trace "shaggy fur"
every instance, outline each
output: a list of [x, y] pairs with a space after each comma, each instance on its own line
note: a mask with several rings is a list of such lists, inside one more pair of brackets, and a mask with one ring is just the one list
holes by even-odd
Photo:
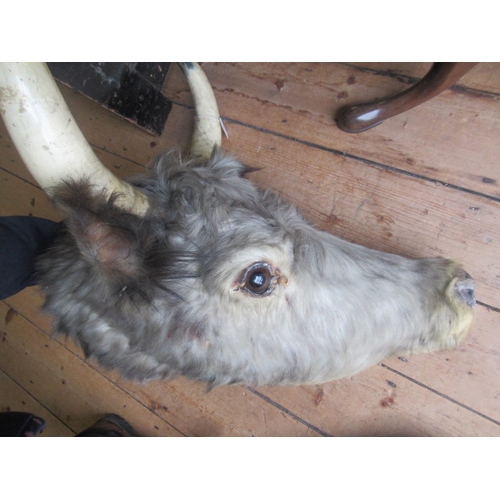
[[77, 340], [87, 354], [109, 369], [118, 369], [126, 377], [142, 381], [183, 375], [207, 382], [211, 386], [223, 384], [309, 384], [349, 376], [394, 354], [452, 347], [467, 333], [473, 318], [474, 293], [472, 280], [453, 262], [441, 258], [412, 260], [363, 248], [312, 228], [295, 209], [271, 192], [262, 192], [241, 176], [245, 168], [235, 160], [216, 152], [208, 163], [184, 162], [173, 153], [161, 156], [156, 162], [154, 175], [132, 181], [152, 199], [153, 209], [145, 219], [130, 215], [116, 207], [116, 196], [108, 202], [91, 194], [89, 182], [69, 183], [56, 190], [55, 203], [67, 213], [67, 232], [40, 261], [38, 268], [46, 298], [46, 310], [54, 316], [56, 330]]

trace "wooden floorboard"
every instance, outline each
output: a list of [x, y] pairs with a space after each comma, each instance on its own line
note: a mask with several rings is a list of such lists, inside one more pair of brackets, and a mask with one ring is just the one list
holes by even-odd
[[[393, 77], [360, 70], [355, 65], [304, 64], [275, 65], [261, 64], [235, 64], [207, 65], [207, 74], [216, 91], [216, 96], [224, 117], [302, 141], [412, 173], [494, 196], [500, 197], [498, 169], [494, 154], [500, 127], [497, 118], [500, 108], [500, 89], [498, 85], [487, 95], [478, 95], [472, 92], [449, 90], [409, 112], [398, 116], [362, 134], [347, 134], [336, 127], [332, 117], [344, 106], [390, 95], [407, 88], [408, 84], [398, 81]], [[167, 95], [177, 101], [191, 104], [191, 96], [179, 70], [174, 67], [167, 82], [172, 86]], [[490, 72], [500, 77], [500, 68], [496, 64], [489, 66]], [[481, 69], [481, 64], [469, 73]]]
[[[52, 335], [50, 319], [38, 310], [43, 300], [36, 286], [0, 303], [0, 409], [32, 411], [50, 422], [44, 435], [73, 436], [107, 412], [120, 413], [145, 436], [500, 436], [500, 338], [497, 331], [500, 318], [500, 190], [499, 186], [500, 64], [481, 63], [440, 96], [363, 134], [347, 134], [338, 130], [332, 117], [343, 105], [383, 97], [405, 89], [428, 71], [430, 63], [204, 64], [229, 134], [223, 147], [257, 170], [247, 175], [261, 187], [273, 189], [298, 206], [315, 226], [353, 242], [411, 257], [443, 255], [459, 260], [478, 282], [477, 318], [473, 331], [458, 350], [390, 359], [352, 378], [317, 386], [291, 387], [221, 387], [207, 393], [203, 385], [183, 379], [140, 385], [122, 380], [117, 373], [106, 372], [85, 359], [78, 345]], [[66, 87], [60, 87], [83, 132], [104, 164], [124, 178], [144, 170], [162, 149], [187, 146], [193, 125], [192, 101], [181, 72], [173, 64], [163, 92], [175, 102], [162, 136], [155, 138]], [[58, 220], [62, 218], [26, 170], [0, 122], [0, 215], [34, 215]]]
[[0, 370], [0, 412], [21, 411], [36, 415], [44, 419], [47, 423], [47, 430], [41, 434], [42, 437], [59, 436], [74, 436], [73, 430], [66, 425], [41, 403], [26, 390], [2, 370]]

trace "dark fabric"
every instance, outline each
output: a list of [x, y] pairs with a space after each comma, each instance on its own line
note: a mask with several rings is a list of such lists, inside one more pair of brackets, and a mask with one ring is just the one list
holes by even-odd
[[62, 228], [62, 223], [58, 223], [42, 218], [23, 216], [0, 217], [0, 300], [15, 294], [25, 288], [36, 284], [36, 278], [34, 274], [34, 266], [36, 257], [46, 251]]
[[3, 413], [0, 413], [0, 437], [34, 437], [41, 433], [45, 428], [47, 424], [45, 420], [30, 413], [18, 412], [7, 412]]

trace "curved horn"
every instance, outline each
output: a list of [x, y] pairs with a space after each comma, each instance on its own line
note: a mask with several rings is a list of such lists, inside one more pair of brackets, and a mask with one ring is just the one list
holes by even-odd
[[144, 216], [149, 207], [149, 201], [145, 195], [111, 173], [98, 159], [77, 125], [60, 92], [47, 66], [42, 63], [0, 63], [0, 112], [13, 141], [26, 166], [39, 184], [50, 195], [51, 189], [65, 180], [90, 179], [99, 191], [104, 190], [110, 196], [114, 191], [122, 194], [116, 201], [123, 209], [140, 216]]
[[179, 63], [188, 82], [193, 98], [196, 115], [195, 120], [195, 128], [192, 140], [190, 152], [191, 156], [198, 156], [204, 160], [208, 160], [212, 154], [215, 147], [220, 147], [222, 142], [221, 135], [221, 127], [219, 113], [213, 90], [205, 74], [200, 66], [196, 63]]

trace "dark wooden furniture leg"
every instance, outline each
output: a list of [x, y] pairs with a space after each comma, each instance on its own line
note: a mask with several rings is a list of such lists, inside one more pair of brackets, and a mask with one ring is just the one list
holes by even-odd
[[406, 111], [434, 97], [452, 85], [478, 63], [434, 63], [429, 72], [417, 83], [405, 91], [392, 97], [369, 103], [350, 106], [342, 109], [337, 117], [337, 124], [344, 132], [361, 132], [382, 123], [386, 119]]

